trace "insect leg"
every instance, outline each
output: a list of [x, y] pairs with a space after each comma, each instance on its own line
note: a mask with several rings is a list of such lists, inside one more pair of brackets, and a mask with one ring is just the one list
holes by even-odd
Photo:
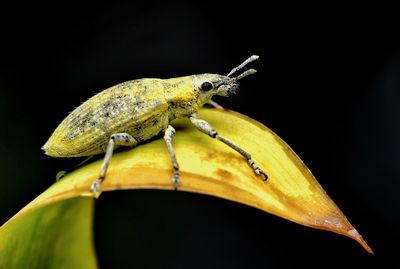
[[219, 109], [223, 109], [223, 107], [216, 102], [212, 100], [209, 100], [207, 103], [208, 105], [214, 108]]
[[250, 154], [237, 145], [233, 142], [219, 135], [217, 131], [207, 122], [203, 120], [199, 119], [198, 119], [196, 113], [189, 117], [191, 121], [194, 126], [202, 132], [209, 135], [210, 137], [215, 138], [233, 149], [242, 155], [248, 162], [248, 163], [253, 169], [256, 174], [262, 176], [263, 180], [267, 180], [268, 178], [267, 174], [262, 170], [258, 167], [252, 159]]
[[117, 133], [112, 135], [111, 136], [106, 149], [106, 153], [104, 158], [99, 177], [98, 179], [94, 181], [90, 188], [92, 192], [93, 192], [96, 197], [96, 191], [100, 191], [102, 182], [105, 178], [105, 177], [110, 161], [115, 145], [131, 146], [131, 147], [135, 146], [138, 142], [130, 135], [126, 133]]
[[179, 165], [176, 158], [174, 150], [172, 146], [172, 141], [175, 135], [175, 130], [170, 124], [165, 131], [164, 135], [164, 139], [166, 143], [168, 151], [172, 161], [173, 169], [172, 182], [175, 189], [176, 191], [180, 183], [179, 170]]

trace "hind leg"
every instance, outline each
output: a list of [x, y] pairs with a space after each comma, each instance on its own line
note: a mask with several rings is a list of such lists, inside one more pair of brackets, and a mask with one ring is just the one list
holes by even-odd
[[128, 146], [132, 147], [136, 145], [137, 145], [138, 142], [130, 135], [126, 133], [118, 133], [111, 135], [111, 136], [106, 149], [106, 153], [103, 162], [100, 173], [99, 178], [93, 182], [90, 188], [96, 198], [96, 193], [101, 190], [101, 185], [102, 181], [104, 181], [106, 174], [115, 146], [119, 145], [124, 146]]
[[177, 190], [180, 183], [179, 169], [179, 165], [176, 158], [174, 150], [172, 145], [172, 141], [174, 138], [175, 134], [175, 130], [170, 124], [165, 131], [164, 135], [164, 139], [166, 143], [167, 147], [171, 160], [173, 166], [173, 170], [172, 179], [171, 179], [174, 189]]

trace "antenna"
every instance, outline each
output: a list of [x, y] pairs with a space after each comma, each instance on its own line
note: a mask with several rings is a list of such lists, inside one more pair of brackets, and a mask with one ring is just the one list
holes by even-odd
[[[229, 77], [233, 74], [237, 72], [237, 71], [241, 69], [248, 64], [258, 59], [260, 57], [257, 55], [253, 55], [248, 58], [242, 63], [238, 66], [232, 69], [227, 76]], [[247, 73], [246, 71], [245, 73]]]
[[231, 78], [229, 81], [230, 82], [235, 82], [249, 75], [255, 74], [257, 71], [254, 69], [250, 69], [242, 73], [236, 77]]

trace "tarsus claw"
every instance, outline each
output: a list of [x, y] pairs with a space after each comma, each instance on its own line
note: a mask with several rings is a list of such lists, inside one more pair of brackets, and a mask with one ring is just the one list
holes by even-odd
[[99, 192], [101, 188], [101, 181], [102, 180], [98, 179], [97, 180], [93, 182], [90, 188], [90, 189], [93, 193], [93, 195], [96, 199], [97, 195], [97, 192]]
[[261, 176], [265, 182], [268, 178], [268, 175], [254, 163], [254, 161], [250, 159], [251, 160], [248, 160], [249, 165], [251, 166], [256, 174]]
[[179, 171], [175, 170], [173, 173], [173, 176], [171, 180], [173, 185], [174, 189], [177, 190], [179, 185], [180, 185], [181, 182], [179, 174]]

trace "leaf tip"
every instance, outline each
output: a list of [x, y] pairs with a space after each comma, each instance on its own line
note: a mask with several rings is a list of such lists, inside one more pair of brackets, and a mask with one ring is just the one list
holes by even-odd
[[357, 241], [368, 253], [373, 254], [374, 254], [374, 251], [372, 249], [366, 242], [358, 232], [355, 228], [351, 228], [353, 229], [348, 230], [346, 236], [347, 236]]
[[374, 254], [372, 249], [366, 242], [362, 237], [360, 233], [356, 230], [342, 213], [339, 211], [327, 216], [316, 222], [314, 227], [320, 229], [326, 230], [340, 234], [348, 237], [356, 241], [370, 254]]

